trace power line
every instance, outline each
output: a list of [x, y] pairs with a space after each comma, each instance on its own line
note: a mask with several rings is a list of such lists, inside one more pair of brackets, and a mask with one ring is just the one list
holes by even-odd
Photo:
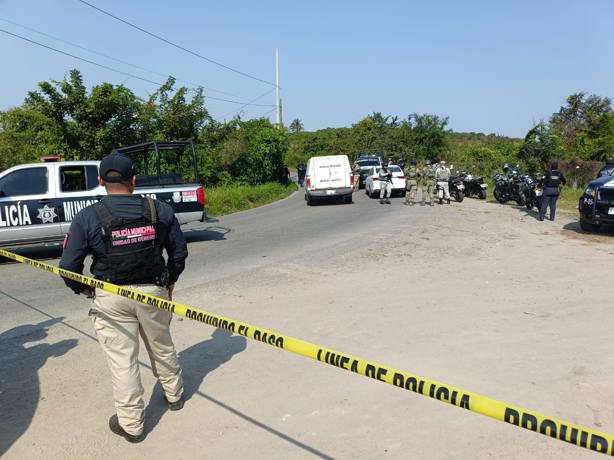
[[253, 103], [266, 96], [276, 90], [273, 88], [264, 93], [245, 104], [237, 109], [231, 111], [223, 115], [221, 118], [224, 119], [229, 115], [240, 112], [241, 110], [249, 105], [257, 106]]
[[[5, 18], [0, 17], [0, 20], [21, 28], [69, 45], [106, 58], [131, 67], [156, 75], [166, 78], [168, 75], [157, 72], [135, 64], [118, 59], [104, 53], [99, 52], [46, 33], [12, 21]], [[189, 81], [177, 78], [177, 81], [195, 86], [200, 86], [209, 91], [234, 97], [247, 100], [247, 98], [223, 91], [212, 88]]]
[[[154, 84], [161, 87], [163, 84], [134, 74], [116, 69], [75, 55], [58, 49], [41, 43], [0, 28], [0, 32], [4, 33], [28, 42], [39, 46], [73, 58], [108, 70], [114, 72], [133, 78], [149, 83]], [[236, 104], [244, 104], [244, 101], [236, 101], [210, 96], [206, 96], [206, 98], [218, 101]], [[267, 107], [271, 107], [271, 104], [250, 104], [254, 106]]]
[[77, 0], [80, 2], [104, 14], [144, 33], [161, 41], [179, 49], [192, 55], [200, 58], [206, 61], [226, 69], [238, 74], [261, 82], [270, 85], [275, 86], [275, 83], [270, 82], [238, 70], [195, 52], [162, 37], [134, 24], [102, 9], [84, 0]]

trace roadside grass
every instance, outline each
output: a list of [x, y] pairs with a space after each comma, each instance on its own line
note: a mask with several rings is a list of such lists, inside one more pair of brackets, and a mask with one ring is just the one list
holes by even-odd
[[556, 206], [567, 211], [577, 211], [579, 199], [583, 193], [584, 188], [575, 188], [567, 186], [562, 186], [558, 201]]
[[287, 185], [283, 185], [277, 182], [270, 182], [258, 186], [236, 185], [230, 185], [222, 187], [213, 188], [205, 190], [207, 216], [220, 216], [233, 213], [239, 211], [253, 208], [279, 200], [288, 196], [292, 193], [297, 190], [297, 185], [293, 182]]

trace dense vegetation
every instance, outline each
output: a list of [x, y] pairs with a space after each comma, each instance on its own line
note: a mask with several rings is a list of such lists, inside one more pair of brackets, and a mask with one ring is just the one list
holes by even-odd
[[287, 148], [286, 132], [276, 129], [266, 118], [244, 121], [237, 117], [227, 123], [221, 123], [212, 119], [205, 107], [205, 99], [202, 89], [192, 91], [185, 87], [175, 88], [175, 80], [171, 78], [146, 100], [142, 100], [124, 86], [105, 83], [95, 86], [88, 91], [78, 70], [72, 70], [64, 81], [40, 82], [37, 90], [29, 92], [22, 105], [0, 113], [0, 170], [22, 163], [39, 161], [40, 155], [59, 154], [66, 160], [100, 159], [114, 148], [154, 140], [180, 140], [193, 139], [197, 147], [199, 175], [207, 185], [217, 185], [231, 182], [255, 185], [275, 179]]
[[614, 115], [609, 98], [577, 93], [568, 97], [565, 105], [552, 115], [547, 122], [541, 121], [529, 130], [524, 139], [516, 139], [493, 134], [471, 133], [455, 133], [447, 129], [448, 119], [429, 114], [413, 114], [401, 121], [396, 117], [373, 113], [349, 128], [326, 129], [315, 132], [303, 132], [300, 120], [294, 120], [291, 125], [290, 146], [287, 158], [290, 163], [303, 161], [311, 156], [334, 153], [347, 153], [352, 158], [361, 153], [371, 153], [387, 158], [421, 161], [434, 158], [444, 158], [459, 168], [467, 168], [477, 173], [488, 175], [499, 169], [503, 163], [520, 163], [525, 170], [533, 171], [544, 170], [552, 160], [600, 162], [614, 156]]
[[522, 140], [493, 134], [471, 133], [455, 133], [448, 129], [448, 118], [432, 114], [411, 114], [404, 119], [375, 112], [349, 127], [324, 129], [305, 133], [301, 119], [292, 120], [289, 131], [276, 128], [266, 119], [241, 120], [238, 116], [226, 124], [213, 120], [205, 107], [205, 96], [202, 89], [176, 88], [172, 77], [145, 101], [137, 97], [126, 86], [103, 83], [88, 90], [79, 71], [73, 69], [63, 81], [40, 82], [38, 88], [28, 94], [22, 105], [0, 113], [0, 170], [22, 163], [38, 161], [40, 155], [60, 153], [64, 159], [98, 159], [116, 147], [154, 140], [176, 140], [193, 139], [197, 146], [199, 175], [208, 186], [227, 186], [231, 184], [259, 185], [276, 179], [276, 174], [283, 162], [293, 166], [315, 155], [346, 154], [352, 159], [365, 152], [388, 158], [420, 161], [433, 158], [444, 158], [458, 168], [467, 168], [477, 173], [490, 175], [505, 162], [522, 164], [529, 171], [544, 169], [552, 159], [599, 161], [614, 156], [614, 115], [609, 98], [579, 93], [569, 96], [563, 106], [546, 121], [541, 121], [531, 128]]

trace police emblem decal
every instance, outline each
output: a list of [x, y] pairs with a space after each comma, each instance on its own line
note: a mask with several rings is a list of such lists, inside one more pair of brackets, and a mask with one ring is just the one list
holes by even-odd
[[54, 218], [58, 217], [56, 213], [55, 214], [55, 209], [46, 205], [42, 208], [38, 208], [38, 216], [37, 216], [42, 222], [43, 223], [52, 223], [54, 222]]

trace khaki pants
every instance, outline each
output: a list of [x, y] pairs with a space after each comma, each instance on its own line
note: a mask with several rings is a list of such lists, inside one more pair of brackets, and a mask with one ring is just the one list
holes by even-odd
[[[169, 328], [172, 313], [100, 290], [97, 290], [90, 313], [98, 340], [106, 356], [109, 369], [111, 373], [116, 410], [119, 422], [126, 432], [132, 435], [140, 435], [143, 431], [144, 408], [143, 391], [140, 376], [138, 359], [139, 353], [139, 334], [143, 340], [149, 356], [153, 372], [158, 379], [169, 402], [174, 402], [180, 399], [183, 393], [183, 384], [181, 371]], [[163, 298], [168, 298], [167, 289], [153, 285], [132, 285], [125, 287]]]
[[425, 200], [431, 205], [433, 205], [434, 193], [434, 184], [433, 180], [423, 184], [423, 188], [422, 201], [424, 204]]
[[408, 179], [406, 182], [406, 191], [407, 189], [405, 203], [409, 204], [413, 204], [415, 203], [416, 193], [419, 187], [421, 191], [422, 194], [422, 187], [418, 185], [417, 181], [412, 179]]

